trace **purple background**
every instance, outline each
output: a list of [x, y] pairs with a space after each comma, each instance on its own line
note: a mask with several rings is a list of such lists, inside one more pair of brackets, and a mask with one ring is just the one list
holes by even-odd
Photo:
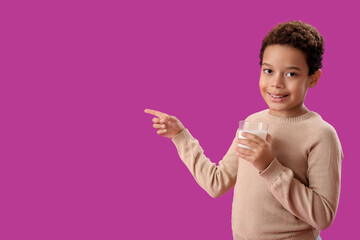
[[232, 239], [231, 226], [231, 213], [232, 191], [215, 200], [197, 185], [190, 173], [179, 158], [175, 147], [169, 139], [158, 136], [152, 126], [152, 117], [143, 112], [145, 108], [152, 108], [178, 117], [198, 140], [211, 161], [217, 163], [225, 154], [235, 134], [238, 122], [250, 114], [267, 108], [258, 90], [259, 68], [259, 52], [263, 36], [278, 23], [290, 20], [300, 20], [310, 23], [318, 29], [326, 41], [322, 77], [318, 85], [309, 91], [306, 102], [308, 108], [318, 113], [336, 128], [344, 150], [341, 197], [337, 215], [332, 226], [321, 234], [325, 240], [352, 239], [358, 234], [359, 196], [357, 195], [359, 162], [357, 158], [358, 141], [353, 138], [359, 136], [358, 117], [358, 74], [359, 36], [358, 25], [360, 18], [355, 1], [341, 1], [341, 5], [330, 1], [183, 1], [132, 1], [7, 1], [0, 2], [0, 130], [0, 239], [195, 239]]

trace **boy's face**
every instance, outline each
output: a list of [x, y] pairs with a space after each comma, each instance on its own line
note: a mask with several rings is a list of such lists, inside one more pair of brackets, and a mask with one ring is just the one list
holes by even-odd
[[315, 74], [308, 76], [309, 70], [304, 53], [300, 50], [290, 46], [276, 44], [268, 46], [264, 51], [259, 85], [261, 93], [270, 110], [270, 114], [285, 117], [295, 117], [307, 112], [304, 102], [308, 87], [309, 88], [315, 86], [322, 73], [319, 69]]

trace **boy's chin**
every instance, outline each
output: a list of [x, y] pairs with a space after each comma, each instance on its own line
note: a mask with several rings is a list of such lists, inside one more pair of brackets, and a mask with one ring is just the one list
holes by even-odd
[[287, 111], [287, 109], [281, 106], [276, 105], [278, 106], [275, 105], [277, 104], [268, 104], [268, 109], [269, 107], [270, 112], [275, 112], [280, 114], [282, 113], [286, 113]]

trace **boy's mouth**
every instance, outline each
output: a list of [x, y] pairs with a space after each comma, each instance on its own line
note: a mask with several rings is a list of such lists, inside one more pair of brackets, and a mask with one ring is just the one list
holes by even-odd
[[273, 94], [268, 92], [268, 94], [271, 98], [272, 100], [276, 102], [280, 102], [284, 100], [288, 95], [284, 94]]

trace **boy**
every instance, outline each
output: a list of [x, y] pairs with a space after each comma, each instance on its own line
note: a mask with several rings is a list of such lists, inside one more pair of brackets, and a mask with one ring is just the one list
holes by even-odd
[[[232, 226], [234, 240], [253, 239], [277, 239], [310, 240], [320, 239], [319, 231], [328, 228], [334, 219], [339, 201], [340, 187], [341, 164], [343, 157], [341, 146], [335, 129], [321, 118], [317, 113], [308, 110], [304, 104], [305, 97], [308, 89], [316, 85], [321, 75], [322, 59], [324, 40], [315, 28], [300, 21], [290, 21], [275, 26], [264, 38], [260, 53], [261, 72], [259, 85], [262, 96], [270, 109], [253, 114], [246, 119], [248, 121], [265, 122], [269, 124], [268, 134], [266, 140], [249, 133], [241, 133], [246, 139], [239, 139], [237, 133], [227, 153], [217, 166], [204, 155], [199, 143], [181, 123], [177, 118], [157, 111], [146, 109], [145, 112], [158, 116], [153, 121], [158, 134], [172, 139], [178, 151], [179, 155], [190, 171], [199, 185], [213, 197], [220, 197], [234, 186], [234, 194], [232, 214]], [[238, 144], [246, 145], [252, 149], [240, 148]]]

